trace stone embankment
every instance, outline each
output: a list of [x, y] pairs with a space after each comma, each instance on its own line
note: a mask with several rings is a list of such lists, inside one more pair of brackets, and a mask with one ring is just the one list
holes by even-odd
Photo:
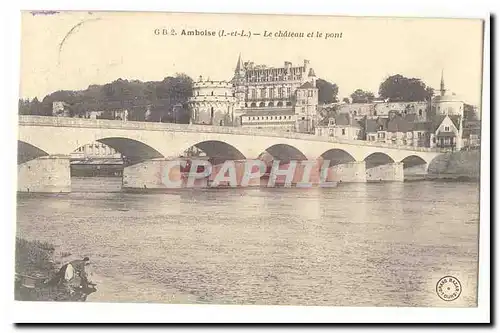
[[436, 157], [429, 166], [428, 171], [428, 179], [456, 179], [479, 180], [480, 174], [480, 164], [481, 160], [480, 155], [480, 150], [474, 151], [462, 151], [451, 153], [447, 153]]

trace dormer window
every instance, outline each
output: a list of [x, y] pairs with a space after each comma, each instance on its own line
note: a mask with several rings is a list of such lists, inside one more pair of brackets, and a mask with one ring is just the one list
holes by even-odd
[[330, 126], [334, 126], [335, 124], [335, 119], [334, 118], [330, 118], [329, 121], [328, 125]]

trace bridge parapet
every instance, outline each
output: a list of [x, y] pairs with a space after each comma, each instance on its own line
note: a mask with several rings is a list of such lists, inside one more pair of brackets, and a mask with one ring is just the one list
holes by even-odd
[[41, 116], [33, 116], [19, 115], [19, 126], [36, 126], [59, 127], [82, 128], [117, 129], [134, 130], [157, 131], [183, 132], [206, 133], [212, 133], [255, 136], [274, 137], [311, 141], [322, 142], [328, 142], [348, 145], [373, 147], [412, 151], [443, 153], [448, 151], [442, 149], [431, 148], [423, 147], [412, 147], [400, 145], [388, 144], [358, 140], [344, 140], [335, 138], [316, 136], [311, 134], [307, 134], [291, 132], [273, 132], [262, 129], [255, 129], [231, 127], [166, 123], [146, 122], [77, 118]]

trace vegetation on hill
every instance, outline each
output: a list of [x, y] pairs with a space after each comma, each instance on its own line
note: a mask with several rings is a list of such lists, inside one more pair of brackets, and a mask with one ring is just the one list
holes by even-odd
[[[41, 103], [36, 97], [32, 101], [23, 99], [19, 100], [19, 114], [52, 116], [53, 101], [61, 101], [67, 103], [70, 116], [82, 116], [87, 111], [104, 111], [124, 109], [129, 110], [129, 120], [145, 120], [145, 114], [148, 108], [151, 113], [147, 120], [154, 121], [188, 123], [189, 117], [186, 102], [192, 95], [192, 79], [186, 75], [181, 73], [174, 76], [165, 77], [162, 81], [152, 81], [144, 82], [137, 80], [128, 80], [118, 79], [110, 83], [102, 85], [91, 85], [85, 90], [79, 91], [63, 90], [54, 92], [44, 97]], [[183, 108], [175, 115], [172, 108], [179, 103]]]
[[398, 74], [387, 77], [380, 85], [379, 90], [379, 98], [388, 99], [391, 101], [404, 101], [408, 102], [415, 101], [426, 101], [433, 97], [434, 91], [431, 87], [427, 87], [425, 83], [421, 79], [415, 78], [408, 78]]

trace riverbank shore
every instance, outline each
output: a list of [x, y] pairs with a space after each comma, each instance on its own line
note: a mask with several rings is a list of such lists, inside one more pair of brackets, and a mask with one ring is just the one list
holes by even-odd
[[32, 240], [27, 240], [16, 236], [15, 261], [15, 300], [22, 301], [50, 301], [61, 300], [65, 298], [69, 298], [69, 293], [59, 288], [50, 288], [43, 285], [43, 283], [54, 276], [57, 272], [56, 263], [54, 259], [55, 246], [49, 243]]

